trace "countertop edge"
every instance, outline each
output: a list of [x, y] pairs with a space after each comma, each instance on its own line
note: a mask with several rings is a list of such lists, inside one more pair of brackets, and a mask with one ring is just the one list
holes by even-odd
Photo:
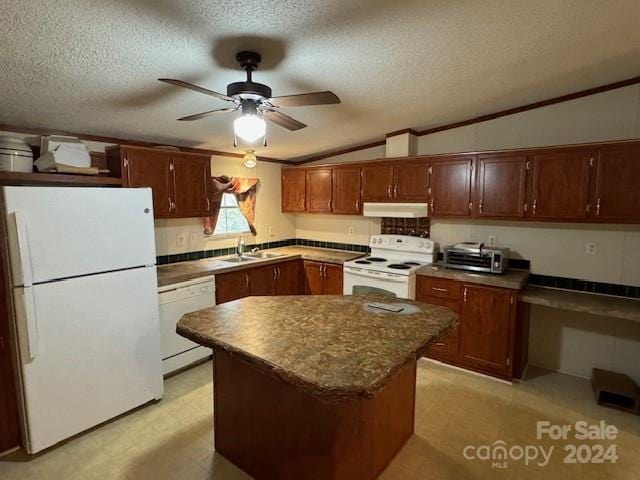
[[203, 335], [188, 327], [178, 324], [176, 328], [177, 333], [197, 343], [213, 350], [218, 350], [239, 356], [244, 360], [268, 374], [273, 375], [287, 383], [320, 398], [327, 403], [335, 403], [347, 400], [351, 398], [363, 398], [368, 399], [374, 397], [383, 387], [394, 373], [412, 359], [418, 360], [431, 345], [443, 336], [449, 333], [459, 325], [459, 315], [454, 313], [456, 319], [447, 327], [443, 328], [441, 332], [422, 343], [419, 347], [411, 351], [382, 377], [368, 387], [352, 388], [343, 387], [323, 388], [303, 378], [285, 370], [274, 364], [245, 351]]
[[[514, 290], [520, 290], [524, 289], [527, 283], [530, 272], [527, 270], [511, 269], [503, 274], [497, 274], [474, 272], [456, 269], [448, 269], [441, 265], [436, 265], [437, 268], [427, 265], [417, 270], [416, 274], [419, 276], [448, 279], [454, 281], [464, 282]], [[517, 275], [520, 277], [516, 279], [512, 278]]]

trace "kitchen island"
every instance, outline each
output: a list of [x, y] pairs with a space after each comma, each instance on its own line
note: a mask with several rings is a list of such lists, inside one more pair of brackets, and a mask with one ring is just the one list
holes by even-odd
[[[214, 350], [214, 427], [216, 451], [257, 479], [372, 479], [377, 477], [413, 433], [417, 360], [430, 345], [457, 325], [457, 315], [447, 308], [407, 300], [374, 295], [359, 296], [320, 295], [312, 296], [249, 297], [186, 315], [178, 322], [177, 333]], [[372, 308], [373, 301], [404, 308], [398, 313]]]

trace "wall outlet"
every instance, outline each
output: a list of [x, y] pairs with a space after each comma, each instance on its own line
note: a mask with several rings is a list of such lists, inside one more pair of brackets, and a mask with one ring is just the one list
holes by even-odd
[[489, 235], [487, 238], [487, 246], [494, 247], [497, 245], [497, 236], [493, 235]]
[[270, 237], [274, 237], [275, 235], [275, 230], [273, 226], [269, 226], [268, 229], [268, 236]]
[[190, 235], [190, 244], [193, 245], [197, 243], [197, 233], [193, 232]]
[[593, 242], [586, 242], [585, 245], [585, 251], [586, 255], [597, 255], [597, 243]]
[[177, 237], [177, 245], [181, 247], [185, 245], [186, 241], [186, 235], [183, 233], [179, 233]]
[[355, 231], [353, 226], [349, 226], [348, 229], [348, 234], [349, 236], [353, 236], [355, 232]]

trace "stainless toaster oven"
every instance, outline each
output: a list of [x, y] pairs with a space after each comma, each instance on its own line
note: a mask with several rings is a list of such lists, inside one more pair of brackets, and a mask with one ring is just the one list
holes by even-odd
[[444, 247], [444, 261], [445, 267], [479, 272], [502, 273], [506, 271], [508, 267], [509, 248], [487, 247], [482, 243], [464, 242]]

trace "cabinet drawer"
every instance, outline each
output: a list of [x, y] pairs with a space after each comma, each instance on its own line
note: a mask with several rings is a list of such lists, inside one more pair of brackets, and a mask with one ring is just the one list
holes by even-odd
[[[419, 276], [417, 288], [419, 297], [432, 297], [445, 298], [453, 300], [459, 300], [461, 297], [462, 284], [458, 282], [450, 280], [423, 276]], [[419, 298], [420, 302], [425, 300]]]
[[441, 338], [429, 348], [427, 355], [433, 357], [438, 358], [442, 356], [445, 357], [454, 357], [458, 355], [459, 337], [459, 330], [457, 326], [451, 333]]

